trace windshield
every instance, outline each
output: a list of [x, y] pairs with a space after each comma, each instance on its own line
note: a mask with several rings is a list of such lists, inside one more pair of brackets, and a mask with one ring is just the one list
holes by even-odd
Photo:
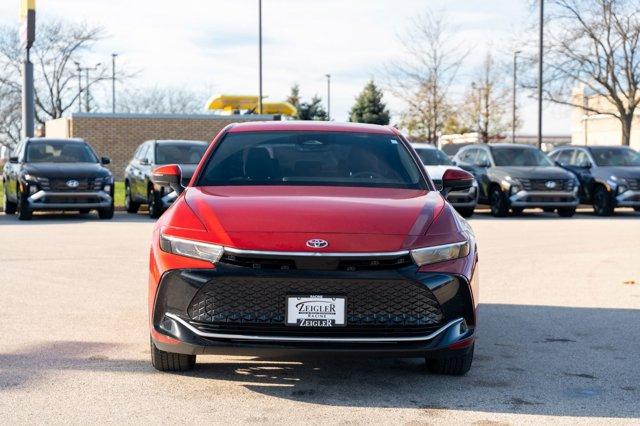
[[157, 144], [156, 149], [156, 164], [198, 164], [203, 155], [206, 150], [207, 146], [205, 143], [187, 143], [183, 142], [169, 143], [162, 142]]
[[415, 149], [423, 164], [426, 165], [452, 165], [452, 163], [447, 155], [442, 151], [438, 149], [434, 149], [422, 148], [417, 147]]
[[520, 166], [524, 167], [539, 166], [554, 166], [553, 162], [539, 150], [533, 148], [519, 147], [492, 147], [491, 149], [496, 167], [497, 166]]
[[57, 141], [48, 141], [44, 142], [29, 142], [26, 151], [26, 162], [74, 163], [78, 162], [93, 163], [99, 162], [93, 150], [87, 144], [79, 142]]
[[396, 138], [390, 135], [328, 132], [249, 132], [227, 134], [212, 154], [199, 178], [197, 186], [218, 185], [306, 185], [382, 187], [424, 189], [426, 185], [418, 168], [405, 146]]
[[598, 166], [640, 166], [640, 154], [629, 148], [622, 148], [624, 147], [616, 148], [610, 147], [606, 148], [602, 147], [603, 148], [592, 147], [591, 151], [595, 161]]

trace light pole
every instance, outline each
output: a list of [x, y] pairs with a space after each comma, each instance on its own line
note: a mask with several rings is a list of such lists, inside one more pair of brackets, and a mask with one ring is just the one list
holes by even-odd
[[512, 114], [512, 143], [515, 143], [516, 125], [516, 116], [517, 100], [516, 96], [517, 86], [517, 56], [522, 52], [519, 50], [515, 50], [513, 56], [513, 95]]
[[81, 112], [81, 101], [82, 85], [81, 80], [82, 74], [82, 70], [79, 62], [75, 61], [74, 64], [76, 65], [76, 69], [78, 78], [78, 94], [77, 98], [78, 102], [78, 112]]
[[119, 56], [115, 53], [112, 53], [112, 107], [112, 113], [115, 114], [116, 110], [116, 73], [115, 69], [116, 65], [116, 57]]
[[542, 107], [543, 85], [543, 40], [544, 18], [544, 0], [539, 0], [539, 48], [538, 87], [538, 148], [541, 149], [542, 147]]
[[258, 22], [259, 30], [259, 86], [258, 113], [262, 115], [263, 107], [263, 100], [262, 67], [262, 0], [258, 0], [258, 7], [259, 17], [258, 15], [259, 23]]
[[327, 121], [331, 121], [331, 96], [330, 98], [331, 92], [330, 86], [331, 80], [331, 75], [329, 74], [324, 75], [327, 79]]

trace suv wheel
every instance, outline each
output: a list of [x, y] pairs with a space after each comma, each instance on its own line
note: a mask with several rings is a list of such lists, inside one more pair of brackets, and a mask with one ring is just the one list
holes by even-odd
[[27, 198], [28, 198], [27, 194], [18, 191], [18, 195], [17, 197], [18, 201], [17, 206], [18, 220], [32, 220], [33, 211], [29, 207]]
[[149, 216], [154, 219], [160, 217], [162, 213], [162, 207], [160, 197], [157, 191], [156, 192], [153, 188], [149, 188], [148, 195], [148, 204]]
[[10, 214], [15, 214], [15, 213], [17, 209], [17, 204], [8, 200], [7, 189], [6, 185], [2, 188], [4, 188], [3, 193], [3, 202], [4, 210], [5, 214], [12, 215]]
[[612, 215], [614, 210], [613, 201], [610, 194], [604, 186], [598, 186], [595, 191], [593, 197], [593, 205], [595, 214], [599, 216], [608, 216]]
[[167, 352], [161, 350], [156, 347], [154, 343], [150, 339], [151, 360], [153, 367], [160, 371], [169, 372], [182, 372], [191, 370], [194, 368], [196, 360], [196, 355], [191, 355]]
[[554, 213], [556, 209], [554, 208], [546, 207], [542, 209], [544, 211], [542, 212], [549, 213]]
[[503, 217], [507, 216], [509, 210], [508, 201], [504, 193], [500, 189], [499, 187], [493, 187], [490, 194], [490, 198], [491, 214], [496, 217]]
[[469, 218], [473, 215], [474, 211], [474, 208], [472, 207], [463, 207], [465, 208], [460, 208], [456, 209], [461, 216], [465, 218]]
[[428, 371], [435, 374], [441, 374], [459, 376], [466, 374], [471, 367], [474, 353], [474, 345], [472, 345], [466, 353], [434, 358], [427, 358], [426, 361]]
[[112, 206], [105, 208], [99, 209], [98, 211], [98, 215], [100, 219], [106, 220], [111, 219], [113, 218], [115, 209], [113, 204], [110, 205]]
[[569, 207], [565, 208], [558, 208], [557, 210], [557, 214], [561, 217], [572, 217], [574, 216], [576, 212], [576, 208], [574, 207]]
[[139, 209], [140, 205], [139, 203], [133, 201], [132, 198], [130, 185], [126, 181], [125, 184], [125, 200], [124, 202], [126, 211], [129, 213], [137, 213]]
[[640, 212], [640, 207], [634, 207], [634, 209], [636, 212]]
[[511, 210], [514, 215], [519, 215], [523, 213], [524, 209], [523, 207], [512, 207]]

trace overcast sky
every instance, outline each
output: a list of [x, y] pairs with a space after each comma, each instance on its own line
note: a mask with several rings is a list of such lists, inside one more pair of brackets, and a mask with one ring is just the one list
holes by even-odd
[[[444, 12], [457, 31], [459, 40], [472, 50], [461, 72], [458, 92], [470, 81], [487, 48], [491, 48], [501, 60], [509, 61], [516, 37], [536, 19], [535, 11], [530, 10], [530, 2], [523, 0], [462, 0], [456, 2], [433, 0], [263, 0], [263, 23], [264, 93], [272, 100], [284, 100], [293, 82], [299, 83], [302, 96], [306, 99], [317, 93], [325, 98], [326, 91], [325, 74], [332, 74], [332, 118], [345, 121], [355, 97], [370, 77], [383, 82], [382, 66], [402, 51], [398, 38], [411, 18], [428, 8]], [[40, 22], [53, 17], [103, 26], [109, 36], [96, 47], [92, 61], [110, 63], [110, 52], [118, 52], [121, 66], [141, 72], [129, 85], [186, 87], [209, 94], [258, 94], [257, 56], [257, 0], [37, 0], [37, 18]], [[545, 108], [544, 133], [570, 133], [569, 110], [552, 106]], [[520, 98], [524, 122], [522, 133], [536, 133], [536, 102], [523, 94]], [[0, 21], [6, 23], [17, 22], [20, 0], [3, 0], [0, 4]], [[402, 110], [402, 103], [386, 92], [385, 98], [395, 116]]]

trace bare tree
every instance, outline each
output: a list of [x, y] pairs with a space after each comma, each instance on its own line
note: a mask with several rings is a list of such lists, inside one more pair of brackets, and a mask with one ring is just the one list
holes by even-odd
[[421, 137], [435, 144], [451, 107], [447, 100], [449, 90], [467, 53], [453, 40], [453, 31], [450, 30], [444, 17], [428, 11], [411, 21], [407, 31], [401, 38], [405, 52], [405, 58], [387, 65], [388, 89], [407, 104], [407, 109], [402, 117], [402, 125], [411, 133]]
[[508, 111], [511, 100], [508, 89], [505, 83], [507, 80], [501, 69], [495, 62], [491, 53], [487, 52], [476, 81], [472, 84], [465, 97], [462, 107], [463, 115], [466, 126], [479, 132], [483, 143], [488, 143], [491, 138], [499, 135], [508, 129], [510, 124], [508, 115]]
[[120, 103], [119, 107], [123, 112], [130, 113], [155, 113], [178, 114], [191, 114], [200, 113], [204, 111], [206, 99], [206, 93], [202, 93], [180, 88], [169, 88], [152, 87], [148, 88], [138, 88], [126, 91], [120, 96]]
[[[77, 73], [74, 61], [82, 62], [82, 57], [103, 35], [102, 28], [60, 21], [52, 21], [39, 24], [37, 38], [32, 49], [32, 60], [34, 64], [34, 77], [36, 112], [36, 121], [43, 125], [47, 120], [61, 117], [78, 99], [79, 95], [76, 83]], [[0, 100], [0, 110], [3, 124], [10, 119], [10, 125], [0, 127], [0, 138], [10, 145], [20, 137], [15, 131], [21, 127], [19, 108], [21, 104], [21, 87], [22, 83], [21, 68], [24, 52], [20, 46], [18, 27], [10, 25], [0, 27], [0, 93], [8, 97]], [[93, 74], [89, 82], [89, 87], [108, 77], [108, 69], [102, 68]], [[18, 108], [17, 114], [14, 108]]]
[[[640, 81], [640, 0], [548, 0], [547, 24], [545, 63], [545, 97], [554, 102], [580, 108], [587, 112], [609, 115], [619, 119], [622, 130], [622, 145], [629, 145], [630, 134], [634, 113], [640, 101], [639, 85]], [[582, 86], [595, 98], [593, 102], [571, 95], [576, 86]]]

